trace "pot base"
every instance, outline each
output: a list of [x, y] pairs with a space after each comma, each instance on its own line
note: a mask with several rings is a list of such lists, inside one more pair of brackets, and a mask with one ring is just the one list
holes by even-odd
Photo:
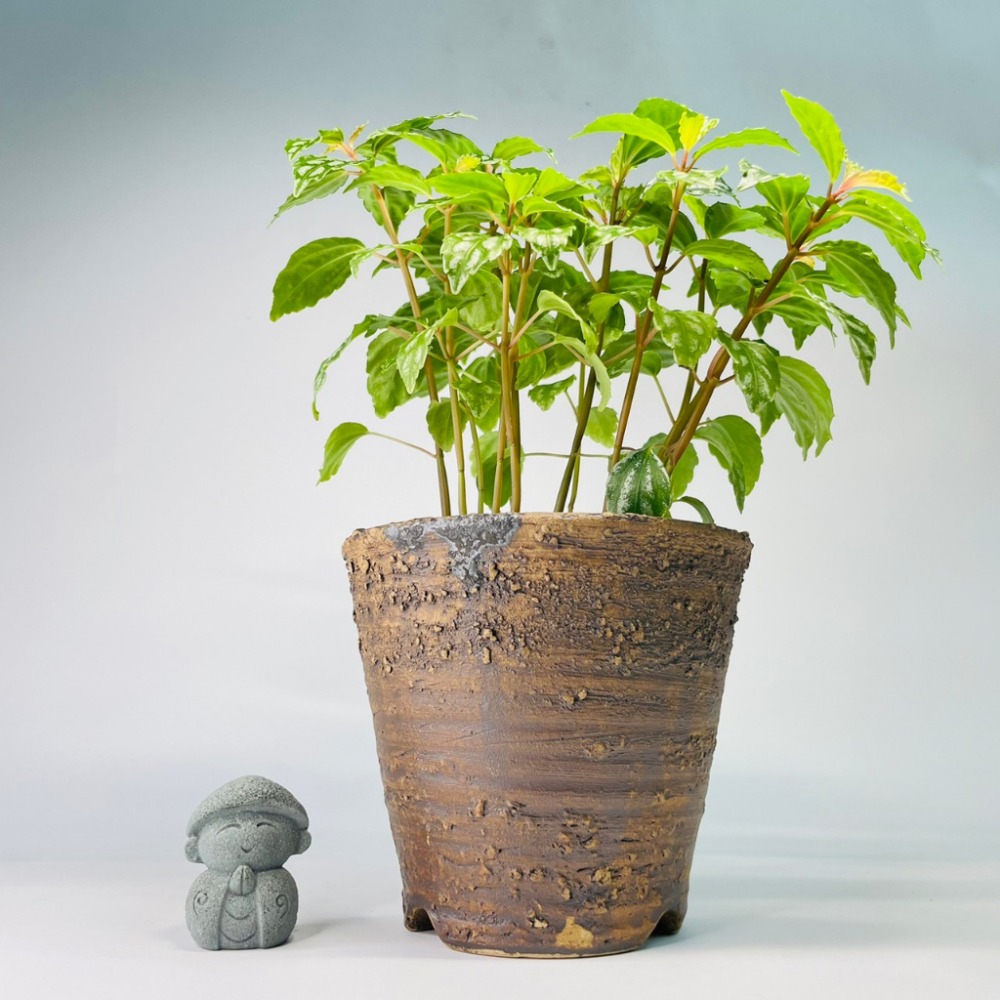
[[[620, 940], [597, 942], [592, 932], [577, 924], [574, 916], [568, 916], [554, 948], [551, 941], [539, 940], [539, 950], [525, 950], [515, 945], [508, 948], [498, 947], [495, 940], [503, 932], [496, 926], [471, 926], [465, 922], [439, 921], [437, 926], [423, 907], [406, 911], [403, 925], [412, 932], [433, 931], [445, 945], [456, 951], [493, 957], [549, 959], [594, 957], [627, 953], [638, 950], [653, 936], [672, 936], [678, 932], [683, 922], [683, 915], [674, 910], [667, 911], [645, 931], [626, 940]], [[490, 944], [476, 944], [475, 939], [484, 935]], [[562, 947], [557, 946], [561, 937]]]

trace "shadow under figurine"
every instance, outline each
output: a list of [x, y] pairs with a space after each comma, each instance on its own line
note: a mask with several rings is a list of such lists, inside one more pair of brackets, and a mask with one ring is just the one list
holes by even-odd
[[205, 864], [209, 868], [194, 881], [186, 902], [186, 923], [198, 945], [209, 950], [267, 948], [283, 944], [289, 937], [297, 920], [298, 892], [294, 879], [282, 866], [291, 855], [303, 853], [311, 844], [307, 814], [296, 798], [282, 786], [263, 777], [251, 775], [230, 781], [210, 794], [194, 811], [187, 828], [186, 857], [192, 862]]

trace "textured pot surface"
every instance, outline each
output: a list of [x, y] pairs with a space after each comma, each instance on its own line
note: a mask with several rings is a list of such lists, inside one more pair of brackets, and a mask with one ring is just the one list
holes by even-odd
[[444, 942], [459, 949], [495, 954], [561, 957], [605, 954], [636, 949], [654, 931], [674, 933], [683, 921], [693, 847], [703, 809], [740, 586], [752, 549], [748, 535], [713, 526], [636, 516], [569, 514], [501, 514], [427, 519], [357, 531], [344, 544], [391, 825], [401, 867], [405, 924], [415, 930], [434, 928]]

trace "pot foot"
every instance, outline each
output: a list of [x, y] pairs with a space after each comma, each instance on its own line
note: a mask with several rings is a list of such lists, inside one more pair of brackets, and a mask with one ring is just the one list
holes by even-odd
[[407, 930], [414, 932], [430, 931], [434, 929], [432, 923], [426, 910], [422, 907], [407, 908], [404, 912], [404, 925]]
[[681, 928], [684, 918], [684, 912], [676, 910], [667, 910], [660, 918], [654, 928], [651, 936], [668, 936], [675, 935]]

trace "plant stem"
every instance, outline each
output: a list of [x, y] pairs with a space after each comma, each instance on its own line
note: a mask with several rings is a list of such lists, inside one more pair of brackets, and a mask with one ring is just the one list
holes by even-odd
[[580, 248], [574, 248], [574, 252], [580, 264], [582, 271], [595, 291], [601, 290], [599, 286], [588, 266], [586, 261], [579, 249]]
[[582, 460], [580, 451], [577, 451], [573, 457], [574, 463], [574, 471], [571, 490], [568, 502], [568, 512], [572, 513], [574, 510], [579, 488], [581, 467]]
[[512, 510], [518, 510], [516, 504], [520, 498], [518, 493], [515, 500], [515, 489], [514, 464], [516, 456], [516, 444], [514, 434], [513, 407], [513, 377], [510, 350], [511, 331], [510, 326], [510, 288], [511, 274], [509, 255], [505, 254], [501, 264], [502, 288], [500, 362], [501, 368], [501, 399], [500, 430], [498, 434], [493, 506], [493, 512], [498, 514], [501, 504], [505, 452], [506, 446], [510, 443], [512, 474]]
[[454, 335], [450, 328], [447, 332], [449, 354], [448, 361], [449, 399], [452, 419], [458, 487], [459, 514], [468, 514], [464, 446], [462, 426], [458, 395], [458, 377], [456, 365], [453, 359], [454, 349]]
[[480, 444], [478, 430], [472, 412], [466, 406], [466, 411], [470, 429], [470, 433], [476, 469], [477, 503], [477, 513], [483, 513], [484, 505], [485, 484]]
[[526, 242], [519, 264], [519, 284], [516, 304], [509, 333], [517, 335], [511, 337], [508, 350], [511, 360], [510, 392], [511, 410], [512, 511], [521, 512], [522, 477], [522, 435], [520, 405], [520, 394], [517, 387], [519, 356], [518, 340], [524, 331], [522, 324], [528, 299], [529, 279], [533, 266], [531, 244]]
[[[455, 337], [453, 327], [448, 327], [445, 332], [446, 359], [449, 388], [449, 398], [453, 429], [453, 434], [458, 485], [458, 494], [459, 514], [464, 515], [468, 513], [464, 444], [461, 417], [459, 406], [458, 371], [455, 362]], [[450, 235], [452, 209], [447, 209], [444, 214], [444, 236]], [[446, 293], [451, 293], [450, 280], [445, 276], [443, 280]]]
[[652, 377], [671, 423], [675, 422], [675, 416], [670, 406], [668, 399], [658, 378], [654, 375]]
[[[443, 451], [435, 441], [435, 453], [442, 516], [449, 516], [451, 511], [449, 486]], [[404, 280], [408, 297], [415, 319], [419, 320], [421, 316], [419, 300], [406, 258], [397, 245], [395, 250], [397, 262]], [[384, 228], [395, 246], [399, 243], [398, 234], [392, 220], [382, 191], [373, 183], [372, 188], [382, 216]], [[431, 361], [428, 357], [424, 367], [429, 397], [432, 402], [438, 402], [436, 382]]]
[[[570, 457], [563, 474], [554, 508], [555, 512], [564, 511], [574, 476], [578, 474], [578, 464], [576, 457], [580, 449], [593, 403], [593, 399], [596, 388], [596, 372], [591, 368], [581, 397], [573, 440], [569, 453]], [[613, 247], [613, 240], [604, 246], [601, 275], [598, 285], [599, 291], [606, 292], [609, 286]], [[612, 225], [616, 223], [618, 201], [621, 179], [612, 188], [608, 219], [608, 223]], [[603, 346], [605, 322], [598, 325], [598, 339], [596, 352], [598, 357]]]
[[377, 437], [400, 444], [417, 451], [429, 457], [434, 458], [435, 456], [434, 452], [413, 443], [393, 436], [378, 432], [373, 431], [369, 431], [368, 435]]
[[503, 472], [503, 459], [506, 440], [506, 424], [501, 414], [501, 418], [497, 434], [497, 465], [494, 480], [494, 488], [491, 509], [492, 513], [499, 513], [502, 502]]
[[[575, 507], [575, 502], [577, 497], [582, 466], [581, 461], [581, 452], [578, 447], [574, 455], [568, 457], [574, 460], [574, 465], [570, 496], [568, 502], [568, 509], [571, 513]], [[585, 365], [581, 362], [579, 375], [577, 383], [578, 389], [578, 402], [576, 410], [578, 416], [584, 405], [584, 383]]]
[[[643, 355], [649, 339], [649, 333], [652, 323], [652, 310], [647, 307], [641, 323], [637, 323], [635, 341], [636, 347], [622, 404], [610, 463], [613, 468], [619, 459], [641, 369]], [[684, 187], [681, 182], [675, 192], [671, 214], [661, 253], [654, 270], [654, 278], [651, 290], [651, 299], [657, 300], [663, 283], [667, 261], [679, 216]]]
[[[728, 351], [720, 347], [709, 366], [707, 374], [698, 391], [682, 408], [675, 423], [659, 451], [659, 455], [669, 471], [673, 469], [694, 437], [713, 393], [721, 382], [730, 357]], [[815, 211], [799, 236], [791, 245], [786, 255], [773, 270], [770, 278], [758, 295], [751, 294], [746, 310], [734, 329], [731, 337], [739, 341], [749, 327], [754, 317], [768, 301], [773, 292], [796, 259], [802, 247], [828, 210], [837, 200], [829, 194], [819, 208]]]

